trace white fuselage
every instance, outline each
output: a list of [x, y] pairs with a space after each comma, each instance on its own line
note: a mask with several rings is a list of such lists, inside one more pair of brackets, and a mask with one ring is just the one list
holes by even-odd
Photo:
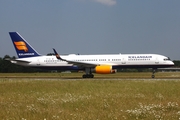
[[[174, 64], [171, 60], [166, 57], [162, 55], [154, 54], [121, 54], [101, 55], [78, 55], [72, 54], [70, 55], [61, 55], [61, 58], [65, 59], [69, 61], [79, 62], [84, 64], [82, 67], [81, 64], [77, 65], [72, 64], [65, 61], [59, 60], [55, 57], [57, 56], [40, 56], [36, 57], [22, 58], [16, 60], [18, 61], [10, 61], [13, 63], [20, 65], [33, 67], [55, 69], [53, 70], [60, 69], [66, 70], [69, 69], [82, 69], [85, 67], [92, 67], [87, 65], [89, 64], [100, 65], [110, 65], [114, 68], [160, 68], [173, 66]], [[27, 61], [27, 63], [25, 62], [20, 62], [23, 61]]]

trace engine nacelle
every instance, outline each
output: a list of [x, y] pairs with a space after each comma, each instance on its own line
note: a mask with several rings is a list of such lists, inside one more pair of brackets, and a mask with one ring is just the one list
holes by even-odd
[[96, 66], [94, 70], [95, 73], [102, 74], [110, 74], [115, 73], [118, 71], [116, 69], [112, 69], [112, 66], [108, 65], [102, 65], [100, 66]]

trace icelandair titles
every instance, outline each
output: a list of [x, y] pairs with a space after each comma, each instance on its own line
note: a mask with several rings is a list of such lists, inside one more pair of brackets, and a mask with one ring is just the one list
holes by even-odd
[[29, 56], [30, 54], [30, 56], [35, 54], [33, 53], [19, 53], [19, 56]]
[[128, 56], [129, 59], [148, 59], [152, 58], [152, 56]]

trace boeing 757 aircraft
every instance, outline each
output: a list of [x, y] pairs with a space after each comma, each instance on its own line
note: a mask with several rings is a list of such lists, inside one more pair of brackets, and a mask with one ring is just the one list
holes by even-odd
[[86, 78], [92, 78], [95, 76], [91, 73], [108, 74], [114, 73], [118, 70], [115, 69], [122, 68], [153, 68], [152, 77], [153, 79], [155, 77], [154, 73], [157, 68], [163, 68], [172, 66], [175, 64], [167, 57], [162, 55], [154, 54], [121, 54], [91, 55], [75, 55], [77, 54], [62, 55], [60, 56], [55, 49], [53, 49], [56, 56], [47, 56], [41, 55], [17, 32], [9, 32], [11, 38], [16, 51], [18, 56], [18, 59], [12, 60], [10, 60], [12, 63], [24, 66], [26, 66], [38, 68], [44, 68], [54, 70], [85, 70], [85, 74], [81, 77]]

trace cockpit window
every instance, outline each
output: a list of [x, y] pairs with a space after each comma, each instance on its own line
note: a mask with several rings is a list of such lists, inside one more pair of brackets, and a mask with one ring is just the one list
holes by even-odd
[[165, 58], [164, 61], [169, 61], [170, 60], [169, 56], [168, 58]]

